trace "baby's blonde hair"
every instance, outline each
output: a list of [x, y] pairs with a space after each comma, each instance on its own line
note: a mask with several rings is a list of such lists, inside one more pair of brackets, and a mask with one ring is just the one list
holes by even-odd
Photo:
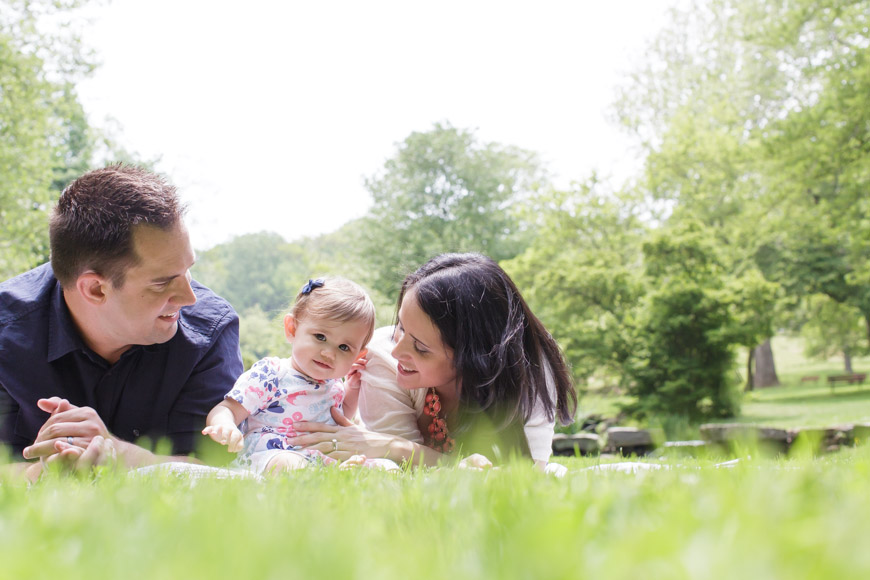
[[290, 310], [290, 314], [299, 322], [309, 316], [337, 322], [361, 321], [368, 325], [368, 331], [363, 342], [363, 347], [370, 341], [375, 327], [375, 306], [365, 290], [357, 284], [347, 279], [340, 277], [322, 277], [308, 282], [297, 295], [294, 303]]

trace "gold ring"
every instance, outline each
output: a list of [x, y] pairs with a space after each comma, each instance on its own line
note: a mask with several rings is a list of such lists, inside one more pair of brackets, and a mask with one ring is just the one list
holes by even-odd
[[333, 452], [338, 451], [337, 442], [338, 444], [337, 439], [332, 439], [333, 448]]

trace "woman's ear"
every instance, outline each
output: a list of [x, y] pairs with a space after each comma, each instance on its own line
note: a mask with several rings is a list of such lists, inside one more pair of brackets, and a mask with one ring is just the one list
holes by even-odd
[[103, 277], [92, 271], [88, 271], [80, 275], [76, 281], [76, 290], [86, 303], [96, 305], [104, 303], [107, 299], [106, 288], [107, 282]]
[[297, 325], [295, 318], [291, 314], [287, 314], [284, 318], [284, 322], [285, 336], [287, 341], [292, 343], [296, 333]]

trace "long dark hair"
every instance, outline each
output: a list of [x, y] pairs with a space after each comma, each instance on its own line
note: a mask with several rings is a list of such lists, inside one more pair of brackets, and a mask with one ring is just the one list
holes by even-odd
[[[572, 379], [558, 345], [543, 325], [531, 311], [512, 280], [494, 260], [481, 254], [466, 253], [462, 254], [443, 254], [433, 258], [404, 280], [399, 297], [399, 306], [409, 290], [413, 289], [420, 306], [440, 331], [443, 342], [452, 349], [454, 364], [460, 386], [460, 409], [465, 412], [482, 412], [507, 424], [528, 421], [537, 400], [552, 421], [556, 417], [563, 425], [571, 422], [578, 403]], [[547, 386], [548, 370], [555, 388], [556, 400], [552, 398]]]

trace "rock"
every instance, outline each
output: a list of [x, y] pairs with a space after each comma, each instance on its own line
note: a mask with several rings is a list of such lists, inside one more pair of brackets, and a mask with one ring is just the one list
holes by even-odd
[[854, 445], [854, 426], [850, 424], [846, 425], [842, 425], [830, 428], [829, 443], [833, 445]]
[[592, 414], [583, 418], [580, 424], [579, 430], [584, 432], [588, 432], [593, 433], [597, 432], [600, 424], [604, 423], [606, 419], [602, 415], [596, 414]]
[[870, 423], [859, 423], [854, 425], [851, 433], [854, 444], [858, 445], [870, 443]]
[[628, 427], [610, 427], [606, 432], [606, 441], [605, 450], [612, 452], [617, 452], [623, 455], [643, 455], [648, 453], [653, 450], [655, 446], [651, 432], [647, 430]]
[[793, 443], [790, 449], [791, 452], [801, 452], [815, 454], [825, 450], [831, 445], [828, 442], [828, 430], [823, 428], [813, 428], [803, 427], [789, 430], [790, 437]]
[[709, 452], [710, 444], [702, 440], [689, 440], [687, 441], [666, 441], [652, 454], [661, 457], [667, 457], [671, 456], [682, 457], [692, 457], [700, 455], [704, 455]]
[[788, 431], [784, 429], [765, 427], [761, 427], [749, 424], [705, 424], [700, 426], [699, 430], [704, 440], [709, 442], [718, 443], [750, 439], [769, 440], [781, 442], [790, 442], [791, 439]]
[[764, 427], [759, 427], [758, 430], [759, 439], [787, 443], [791, 442], [791, 439], [787, 430], [783, 429]]
[[583, 455], [598, 454], [601, 448], [601, 439], [599, 435], [592, 433], [578, 433], [569, 435], [559, 433], [554, 435], [552, 446], [554, 454], [561, 455], [575, 456], [577, 454]]
[[708, 442], [701, 440], [690, 440], [688, 441], [668, 441], [664, 442], [663, 447], [668, 448], [702, 448], [706, 446]]
[[608, 447], [612, 447], [653, 445], [652, 435], [649, 431], [630, 427], [611, 427], [606, 431]]
[[822, 451], [830, 452], [839, 450], [843, 446], [852, 445], [854, 442], [852, 425], [840, 425], [824, 428], [812, 428], [804, 427], [790, 430], [789, 433], [793, 442], [792, 446], [805, 447], [809, 447], [813, 452]]
[[787, 451], [792, 441], [792, 435], [788, 430], [768, 427], [762, 427], [755, 425], [730, 423], [732, 424], [705, 424], [699, 428], [702, 438], [706, 441], [723, 446], [729, 449], [741, 444], [758, 445], [759, 449], [780, 453]]

